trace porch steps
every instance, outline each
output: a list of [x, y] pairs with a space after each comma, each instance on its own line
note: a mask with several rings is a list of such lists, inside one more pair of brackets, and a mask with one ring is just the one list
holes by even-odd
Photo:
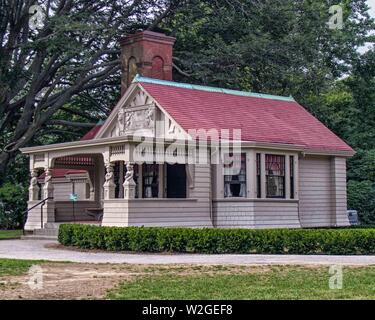
[[58, 232], [59, 224], [51, 223], [45, 223], [45, 228], [41, 229], [34, 229], [32, 234], [25, 235], [21, 237], [21, 239], [26, 240], [51, 240], [56, 241], [58, 237]]

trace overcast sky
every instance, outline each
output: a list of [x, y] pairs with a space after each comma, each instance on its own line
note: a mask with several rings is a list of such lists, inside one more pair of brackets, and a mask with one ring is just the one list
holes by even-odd
[[370, 12], [373, 18], [374, 16], [375, 18], [375, 0], [367, 0], [368, 3], [371, 8]]
[[[375, 0], [367, 0], [368, 3], [370, 7], [370, 11], [369, 11], [371, 16], [374, 18], [375, 18]], [[367, 45], [363, 47], [358, 48], [359, 52], [363, 53], [367, 51], [369, 49], [369, 45]]]

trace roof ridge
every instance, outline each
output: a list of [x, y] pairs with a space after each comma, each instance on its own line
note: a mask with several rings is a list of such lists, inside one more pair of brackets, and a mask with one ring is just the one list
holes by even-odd
[[273, 95], [267, 94], [255, 93], [251, 92], [214, 87], [184, 83], [174, 82], [175, 81], [160, 80], [160, 79], [144, 77], [137, 74], [132, 82], [135, 83], [139, 83], [141, 82], [155, 84], [170, 86], [181, 88], [211, 92], [215, 92], [234, 95], [252, 97], [267, 99], [286, 101], [295, 102], [295, 100], [291, 95], [290, 97]]

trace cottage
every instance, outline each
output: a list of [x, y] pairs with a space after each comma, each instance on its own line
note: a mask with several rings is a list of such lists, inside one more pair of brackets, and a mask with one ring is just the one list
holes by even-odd
[[[172, 82], [172, 50], [175, 39], [159, 33], [144, 31], [121, 39], [122, 53], [122, 97], [106, 121], [94, 128], [81, 141], [24, 148], [22, 152], [29, 155], [31, 177], [28, 205], [30, 209], [25, 229], [31, 231], [64, 222], [83, 222], [99, 223], [104, 226], [154, 226], [265, 228], [286, 228], [345, 226], [349, 225], [346, 209], [346, 158], [355, 154], [351, 148], [291, 98]], [[43, 171], [42, 181], [37, 179]]]

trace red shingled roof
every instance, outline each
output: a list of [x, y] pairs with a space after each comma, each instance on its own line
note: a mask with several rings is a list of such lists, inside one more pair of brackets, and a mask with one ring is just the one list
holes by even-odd
[[[63, 178], [68, 174], [84, 174], [88, 172], [86, 170], [68, 169], [60, 168], [62, 169], [51, 169], [53, 178]], [[45, 177], [45, 172], [44, 172], [37, 178], [40, 179], [41, 179]]]
[[81, 141], [91, 140], [94, 139], [99, 130], [101, 129], [102, 125], [97, 125], [94, 127], [83, 136], [80, 140]]
[[339, 151], [351, 152], [354, 150], [301, 106], [292, 99], [277, 97], [269, 97], [245, 96], [238, 93], [225, 93], [207, 89], [203, 90], [183, 86], [172, 82], [164, 83], [153, 83], [145, 78], [139, 78], [138, 82], [173, 118], [184, 130], [193, 129], [242, 129], [242, 141], [249, 141], [301, 145], [310, 150]]

